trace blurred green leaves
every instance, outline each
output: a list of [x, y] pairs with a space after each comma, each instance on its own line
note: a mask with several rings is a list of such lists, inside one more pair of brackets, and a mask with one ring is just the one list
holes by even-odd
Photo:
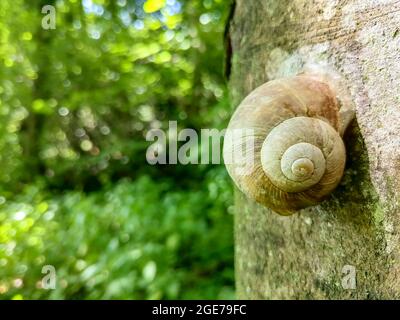
[[[31, 173], [39, 170], [43, 179], [50, 185], [62, 188], [93, 188], [87, 183], [101, 185], [106, 181], [115, 181], [115, 177], [125, 176], [135, 166], [145, 173], [149, 173], [143, 160], [148, 145], [141, 143], [147, 131], [156, 127], [166, 127], [169, 120], [180, 120], [180, 127], [191, 127], [197, 130], [210, 127], [224, 128], [228, 119], [228, 100], [222, 72], [223, 59], [222, 36], [228, 2], [207, 0], [189, 1], [168, 0], [104, 1], [85, 0], [79, 1], [62, 0], [54, 2], [57, 14], [56, 30], [41, 29], [41, 1], [6, 0], [0, 3], [0, 71], [0, 118], [8, 130], [0, 132], [7, 145], [0, 146], [0, 150], [8, 149], [0, 159], [1, 166], [15, 178], [12, 188], [18, 190], [36, 178]], [[116, 151], [129, 160], [125, 165], [104, 165], [104, 158], [111, 158]], [[142, 118], [140, 111], [143, 104], [153, 109], [153, 117]], [[10, 177], [0, 174], [0, 183], [9, 182]], [[83, 167], [78, 176], [74, 173], [82, 163]], [[91, 173], [91, 177], [82, 173], [83, 169]]]
[[[210, 166], [149, 166], [146, 161], [146, 150], [150, 143], [143, 138], [152, 128], [167, 128], [169, 120], [177, 120], [179, 128], [212, 128], [223, 129], [228, 121], [230, 109], [222, 71], [223, 59], [222, 37], [229, 1], [215, 0], [180, 1], [176, 0], [1, 0], [0, 5], [0, 290], [0, 298], [19, 299], [46, 298], [86, 299], [233, 298], [233, 273], [232, 218], [227, 209], [232, 199], [231, 188], [223, 168]], [[57, 289], [47, 291], [41, 288], [41, 268], [48, 263], [57, 269]], [[42, 5], [55, 5], [57, 22], [55, 31], [41, 28]]]
[[[39, 188], [31, 188], [25, 196], [4, 204], [0, 208], [0, 290], [3, 298], [11, 298], [18, 294], [24, 298], [85, 299], [164, 299], [193, 298], [233, 298], [232, 277], [232, 217], [225, 212], [231, 200], [231, 190], [224, 171], [221, 167], [207, 175], [204, 180], [205, 190], [191, 190], [187, 192], [171, 191], [172, 186], [168, 182], [156, 183], [144, 176], [135, 181], [122, 181], [110, 189], [88, 195], [78, 192], [69, 193], [57, 199], [45, 200]], [[55, 290], [40, 289], [41, 270], [44, 265], [53, 265], [57, 273], [57, 286]], [[15, 287], [16, 279], [20, 279], [23, 283]], [[203, 199], [213, 199], [212, 204]]]
[[152, 13], [157, 11], [161, 9], [165, 6], [166, 2], [166, 0], [146, 0], [146, 1], [143, 6], [144, 11], [147, 13]]

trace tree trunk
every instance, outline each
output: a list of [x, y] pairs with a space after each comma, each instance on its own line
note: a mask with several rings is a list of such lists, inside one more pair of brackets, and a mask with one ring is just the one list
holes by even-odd
[[356, 107], [356, 118], [344, 137], [348, 156], [345, 174], [340, 185], [328, 199], [317, 206], [305, 209], [289, 217], [283, 217], [255, 203], [237, 191], [235, 225], [237, 297], [247, 299], [375, 299], [400, 297], [400, 197], [400, 65], [400, 1], [382, 0], [237, 0], [229, 31], [233, 55], [230, 83], [233, 105], [237, 106], [247, 94], [262, 83], [281, 76], [296, 74], [305, 62], [327, 63], [344, 75]]

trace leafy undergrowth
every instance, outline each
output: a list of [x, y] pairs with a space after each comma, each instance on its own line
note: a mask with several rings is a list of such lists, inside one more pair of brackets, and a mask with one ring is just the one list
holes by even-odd
[[[190, 299], [234, 299], [233, 282], [233, 237], [232, 216], [227, 209], [232, 200], [232, 191], [223, 168], [216, 168], [208, 172], [199, 189], [177, 190], [168, 182], [156, 182], [147, 176], [143, 176], [134, 181], [123, 180], [108, 189], [88, 194], [75, 191], [56, 197], [32, 186], [15, 199], [7, 201], [2, 197], [0, 208], [0, 299], [7, 299]], [[42, 289], [42, 268], [46, 265], [54, 266], [56, 273], [56, 289]]]

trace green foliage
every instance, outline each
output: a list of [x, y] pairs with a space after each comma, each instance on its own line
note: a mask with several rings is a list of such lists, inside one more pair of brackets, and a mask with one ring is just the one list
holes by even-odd
[[[22, 188], [21, 183], [32, 182], [32, 171], [41, 172], [47, 184], [60, 188], [95, 187], [119, 178], [132, 171], [130, 167], [135, 166], [148, 173], [144, 155], [147, 145], [143, 138], [149, 129], [167, 126], [169, 120], [179, 120], [179, 127], [190, 127], [196, 129], [212, 127], [223, 128], [228, 118], [226, 91], [222, 74], [223, 64], [222, 35], [227, 2], [222, 0], [186, 1], [70, 1], [56, 1], [57, 23], [55, 31], [41, 28], [41, 1], [1, 1], [0, 14], [3, 38], [1, 42], [0, 58], [3, 62], [2, 70], [4, 74], [0, 80], [0, 95], [5, 123], [3, 135], [8, 137], [1, 150], [7, 153], [0, 161], [2, 167], [7, 164], [19, 178], [13, 180], [15, 189]], [[10, 174], [3, 171], [0, 181], [10, 182]], [[151, 13], [146, 13], [161, 6], [161, 10]], [[26, 161], [12, 161], [23, 156]]]
[[[0, 248], [0, 260], [1, 270], [0, 291], [6, 299], [19, 295], [26, 299], [50, 298], [61, 299], [122, 299], [233, 298], [232, 283], [232, 219], [225, 209], [231, 200], [231, 191], [223, 169], [213, 171], [205, 178], [204, 185], [208, 189], [183, 192], [170, 191], [172, 186], [168, 182], [156, 183], [148, 177], [144, 176], [135, 181], [122, 181], [110, 189], [86, 195], [80, 192], [71, 192], [56, 199], [47, 199], [38, 187], [30, 187], [25, 196], [1, 206], [0, 217], [0, 239], [3, 244]], [[39, 288], [44, 276], [41, 272], [43, 265], [54, 265], [57, 273], [57, 289], [47, 290]]]
[[[233, 275], [232, 218], [227, 209], [232, 200], [231, 188], [224, 169], [218, 166], [151, 166], [146, 161], [146, 150], [151, 142], [145, 141], [145, 135], [151, 128], [167, 128], [169, 120], [177, 120], [179, 128], [225, 128], [230, 113], [223, 73], [223, 34], [229, 1], [221, 0], [180, 1], [176, 0], [29, 0], [1, 0], [0, 5], [0, 201], [0, 298], [124, 299], [233, 298]], [[40, 289], [43, 265], [53, 265], [57, 271], [57, 288], [53, 290]], [[56, 30], [43, 30], [41, 7], [49, 4], [56, 7]]]

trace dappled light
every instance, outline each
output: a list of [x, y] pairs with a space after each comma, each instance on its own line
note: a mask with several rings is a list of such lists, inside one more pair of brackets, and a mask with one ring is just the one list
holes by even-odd
[[[233, 298], [233, 270], [232, 191], [226, 172], [221, 165], [195, 165], [153, 166], [146, 162], [146, 150], [150, 144], [145, 138], [150, 129], [168, 128], [168, 121], [178, 121], [178, 128], [192, 128], [197, 131], [203, 128], [224, 129], [229, 119], [230, 109], [223, 71], [224, 65], [223, 33], [229, 5], [226, 0], [199, 0], [193, 1], [171, 0], [68, 0], [48, 1], [1, 0], [0, 5], [0, 211], [0, 299], [167, 299], [190, 298]], [[53, 291], [42, 288], [42, 268], [47, 265], [54, 266], [57, 274], [57, 286]], [[43, 29], [41, 8], [51, 4], [56, 10], [55, 29]]]

